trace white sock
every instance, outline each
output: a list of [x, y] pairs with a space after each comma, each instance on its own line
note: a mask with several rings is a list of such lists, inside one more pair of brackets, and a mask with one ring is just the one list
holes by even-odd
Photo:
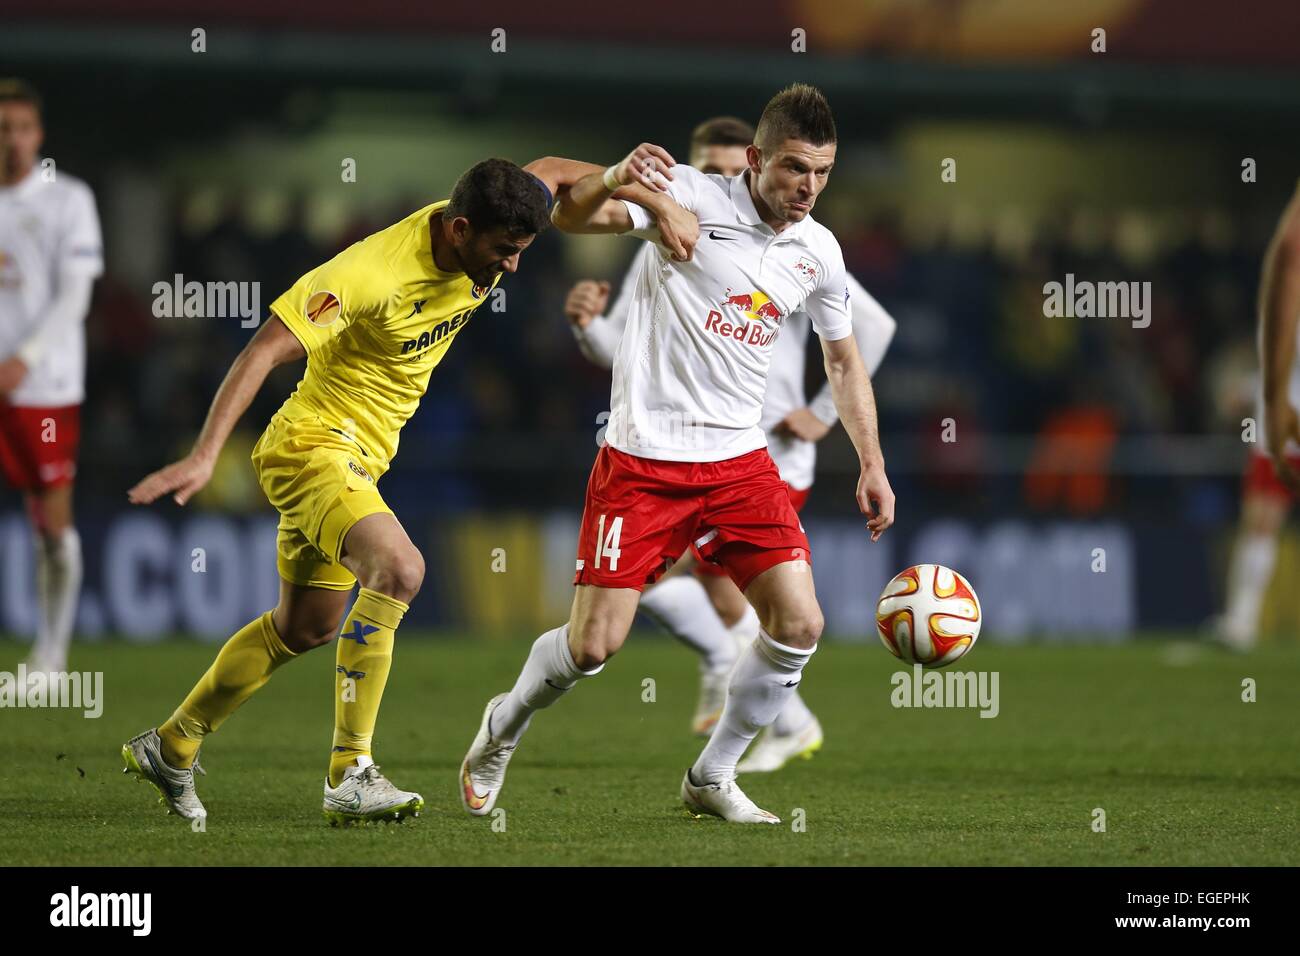
[[69, 527], [56, 537], [37, 537], [37, 583], [39, 614], [38, 636], [32, 652], [33, 658], [54, 670], [63, 670], [66, 665], [82, 578], [82, 559], [79, 535], [74, 528]]
[[662, 580], [642, 594], [639, 607], [669, 631], [673, 635], [701, 655], [701, 669], [710, 672], [728, 671], [735, 662], [738, 653], [736, 645], [713, 606], [703, 585], [693, 575], [681, 575]]
[[761, 629], [759, 637], [742, 655], [732, 674], [725, 708], [712, 736], [691, 770], [691, 777], [698, 784], [722, 781], [734, 777], [737, 763], [752, 740], [762, 728], [771, 724], [786, 705], [800, 680], [803, 667], [816, 648], [805, 650], [779, 644]]
[[581, 678], [593, 676], [603, 670], [603, 663], [591, 671], [582, 671], [577, 666], [568, 645], [568, 623], [561, 627], [547, 632], [537, 638], [513, 688], [492, 714], [490, 729], [492, 738], [516, 745], [535, 712], [551, 705], [571, 689]]
[[761, 629], [759, 618], [752, 606], [747, 606], [744, 616], [728, 629], [728, 631], [736, 645], [738, 653], [743, 653], [753, 642], [757, 637]]
[[1227, 588], [1227, 599], [1223, 623], [1224, 634], [1235, 643], [1248, 647], [1253, 646], [1256, 640], [1261, 607], [1273, 573], [1277, 554], [1277, 540], [1272, 534], [1246, 534], [1242, 533], [1236, 540], [1231, 557]]
[[799, 733], [811, 724], [815, 718], [797, 690], [793, 688], [793, 692], [772, 725], [772, 733], [783, 736], [787, 736]]

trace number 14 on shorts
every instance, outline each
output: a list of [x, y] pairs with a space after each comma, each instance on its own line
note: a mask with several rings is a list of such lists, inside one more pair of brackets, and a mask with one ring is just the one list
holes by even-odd
[[601, 514], [599, 518], [594, 559], [594, 568], [600, 571], [602, 556], [609, 560], [607, 571], [617, 571], [617, 563], [622, 551], [619, 546], [623, 521], [623, 516], [614, 516], [607, 536], [605, 529], [607, 514]]

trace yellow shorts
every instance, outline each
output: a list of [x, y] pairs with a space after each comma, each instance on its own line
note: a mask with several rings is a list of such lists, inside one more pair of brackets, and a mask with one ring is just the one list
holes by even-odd
[[375, 486], [387, 465], [365, 454], [358, 445], [340, 432], [332, 431], [321, 418], [288, 419], [277, 412], [252, 451], [252, 460], [261, 488], [280, 515], [277, 539], [277, 567], [281, 577], [293, 584], [347, 591], [355, 584], [355, 578], [339, 561], [345, 535], [359, 519], [375, 513], [392, 513]]

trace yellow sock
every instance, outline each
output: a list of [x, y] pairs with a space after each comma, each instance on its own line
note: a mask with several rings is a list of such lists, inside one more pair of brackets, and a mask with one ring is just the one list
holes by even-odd
[[163, 757], [172, 767], [185, 768], [191, 765], [206, 735], [215, 730], [257, 690], [264, 685], [278, 666], [297, 655], [283, 644], [272, 622], [272, 612], [268, 611], [238, 631], [223, 647], [210, 667], [169, 720], [159, 727]]
[[341, 629], [337, 644], [335, 702], [335, 728], [329, 770], [330, 786], [338, 787], [345, 771], [361, 755], [369, 755], [381, 700], [390, 669], [396, 629], [409, 606], [393, 598], [363, 587]]

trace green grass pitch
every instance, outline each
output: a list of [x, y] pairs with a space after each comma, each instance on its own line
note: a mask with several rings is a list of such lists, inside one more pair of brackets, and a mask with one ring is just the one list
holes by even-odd
[[[321, 790], [332, 726], [333, 647], [289, 664], [205, 745], [199, 791], [211, 814], [203, 834], [163, 812], [151, 788], [121, 774], [120, 745], [168, 716], [215, 654], [215, 646], [179, 641], [150, 646], [111, 643], [76, 646], [74, 667], [105, 672], [104, 713], [95, 720], [67, 710], [0, 710], [4, 771], [0, 775], [0, 857], [9, 865], [573, 865], [596, 864], [685, 865], [1295, 865], [1300, 862], [1300, 652], [1291, 644], [1236, 658], [1206, 647], [1150, 641], [1118, 646], [980, 646], [956, 668], [999, 671], [1000, 715], [983, 720], [975, 710], [894, 709], [889, 676], [901, 667], [877, 645], [825, 643], [807, 670], [803, 692], [827, 730], [822, 753], [776, 774], [742, 777], [749, 794], [786, 821], [778, 827], [744, 827], [689, 816], [677, 799], [679, 780], [701, 745], [687, 730], [696, 688], [694, 657], [655, 633], [638, 632], [604, 672], [536, 719], [512, 764], [499, 805], [505, 818], [470, 818], [460, 809], [455, 777], [487, 697], [510, 686], [529, 644], [400, 634], [377, 737], [376, 759], [399, 786], [424, 793], [426, 812], [405, 824], [333, 830], [321, 818]], [[0, 642], [0, 670], [14, 671], [24, 648]], [[1242, 702], [1242, 679], [1256, 681], [1257, 702]], [[1094, 808], [1105, 810], [1105, 833], [1093, 830]], [[655, 701], [643, 702], [644, 679], [654, 678]]]

